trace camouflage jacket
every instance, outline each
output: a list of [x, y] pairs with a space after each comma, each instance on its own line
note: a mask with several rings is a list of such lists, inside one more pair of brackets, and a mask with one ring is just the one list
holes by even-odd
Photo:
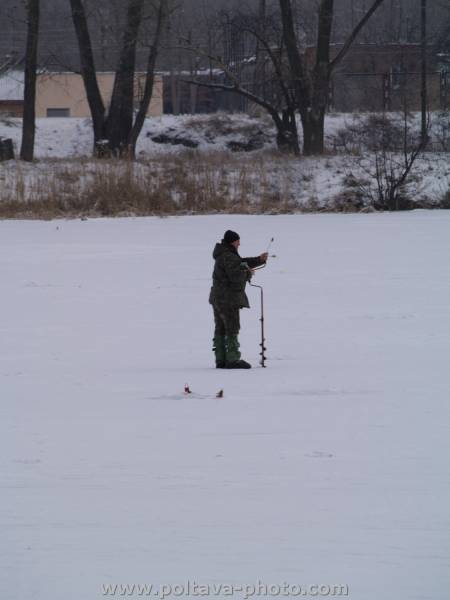
[[262, 265], [263, 261], [258, 257], [241, 258], [234, 246], [222, 243], [217, 243], [213, 252], [213, 256], [215, 263], [213, 274], [213, 283], [209, 298], [211, 304], [220, 304], [232, 307], [244, 308], [249, 308], [249, 302], [245, 290], [246, 283], [250, 280], [251, 276], [249, 269]]

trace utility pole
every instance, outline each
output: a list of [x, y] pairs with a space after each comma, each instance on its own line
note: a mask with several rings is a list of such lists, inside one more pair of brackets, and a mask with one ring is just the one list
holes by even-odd
[[422, 145], [424, 148], [428, 140], [427, 131], [427, 0], [421, 0], [421, 139]]

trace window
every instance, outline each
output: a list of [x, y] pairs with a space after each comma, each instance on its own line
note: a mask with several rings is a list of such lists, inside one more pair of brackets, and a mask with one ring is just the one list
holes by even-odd
[[48, 108], [47, 111], [47, 117], [70, 117], [70, 109], [68, 108]]

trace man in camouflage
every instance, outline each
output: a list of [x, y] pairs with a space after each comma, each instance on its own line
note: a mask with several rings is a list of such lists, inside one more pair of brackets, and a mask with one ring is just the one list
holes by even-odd
[[269, 254], [263, 253], [258, 257], [240, 258], [238, 251], [240, 240], [239, 234], [228, 229], [225, 233], [221, 242], [216, 244], [213, 253], [215, 264], [213, 274], [213, 283], [210, 294], [209, 301], [213, 308], [215, 321], [214, 346], [216, 368], [243, 369], [252, 368], [249, 363], [241, 359], [238, 336], [240, 329], [239, 309], [244, 308], [249, 308], [249, 302], [245, 292], [246, 283], [251, 279], [253, 269], [266, 263]]

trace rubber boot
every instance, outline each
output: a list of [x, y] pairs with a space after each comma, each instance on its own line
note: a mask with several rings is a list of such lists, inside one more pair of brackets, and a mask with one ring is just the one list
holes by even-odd
[[241, 359], [240, 346], [239, 341], [237, 335], [226, 336], [226, 369], [247, 369], [251, 368], [251, 365], [245, 361]]
[[226, 368], [226, 340], [225, 336], [215, 336], [213, 340], [213, 350], [215, 354], [216, 368]]

